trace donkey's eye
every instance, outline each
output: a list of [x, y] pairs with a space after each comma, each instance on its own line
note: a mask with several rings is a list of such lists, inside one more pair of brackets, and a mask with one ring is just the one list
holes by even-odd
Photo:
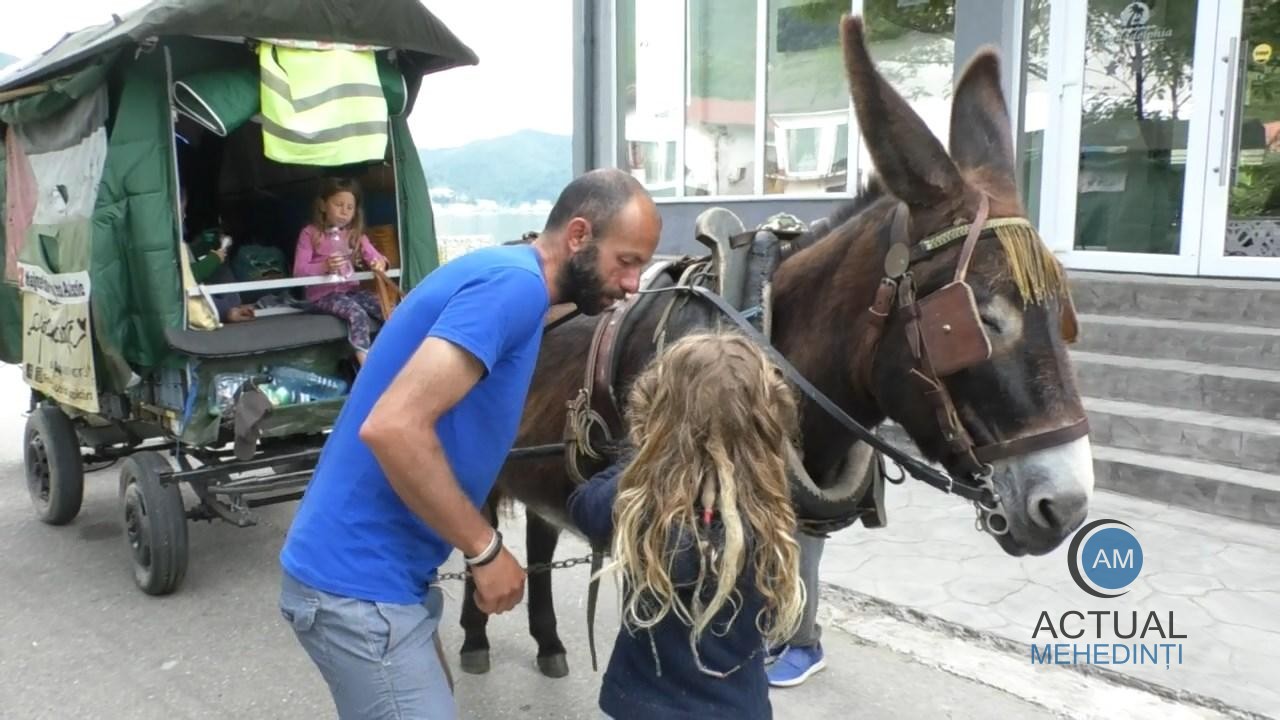
[[997, 333], [997, 334], [1002, 332], [1001, 326], [998, 320], [989, 315], [983, 314], [979, 316], [984, 327], [988, 330]]

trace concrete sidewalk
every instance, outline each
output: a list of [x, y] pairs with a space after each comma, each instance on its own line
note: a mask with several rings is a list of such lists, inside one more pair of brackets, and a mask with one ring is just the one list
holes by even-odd
[[[1005, 555], [991, 538], [974, 530], [974, 511], [970, 505], [908, 478], [904, 485], [888, 487], [888, 527], [872, 531], [857, 526], [831, 536], [821, 566], [821, 582], [1001, 638], [1025, 650], [1026, 663], [1032, 664], [1030, 647], [1056, 643], [1183, 643], [1182, 663], [1156, 664], [1093, 665], [1081, 668], [1169, 689], [1171, 697], [1192, 692], [1210, 705], [1222, 704], [1268, 716], [1280, 717], [1280, 538], [1277, 529], [1100, 491], [1096, 492], [1089, 519], [1110, 518], [1129, 523], [1142, 546], [1144, 558], [1140, 575], [1126, 595], [1112, 600], [1091, 597], [1074, 584], [1067, 567], [1067, 542], [1047, 556], [1016, 558]], [[1124, 630], [1136, 610], [1139, 630], [1150, 612], [1158, 612], [1163, 624], [1173, 612], [1175, 632], [1188, 637], [1180, 642], [1149, 635], [1146, 640], [1115, 640], [1108, 621], [1100, 640], [1093, 622], [1069, 621], [1069, 631], [1086, 630], [1080, 640], [1054, 639], [1042, 630], [1033, 641], [1033, 632], [1043, 610], [1056, 622], [1066, 610], [1120, 611]]]

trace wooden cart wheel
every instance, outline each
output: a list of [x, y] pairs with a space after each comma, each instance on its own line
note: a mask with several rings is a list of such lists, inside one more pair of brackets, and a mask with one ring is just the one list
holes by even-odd
[[32, 411], [27, 420], [24, 436], [24, 456], [27, 486], [37, 515], [41, 521], [53, 525], [64, 525], [74, 519], [81, 509], [84, 487], [84, 468], [77, 434], [71, 421], [63, 411], [55, 406], [39, 406]]
[[126, 532], [126, 541], [130, 551], [135, 582], [140, 589], [151, 595], [166, 595], [176, 590], [184, 579], [188, 562], [188, 539], [185, 510], [180, 490], [176, 484], [161, 484], [160, 475], [172, 468], [159, 453], [147, 451], [134, 454], [126, 459], [121, 470], [120, 482]]

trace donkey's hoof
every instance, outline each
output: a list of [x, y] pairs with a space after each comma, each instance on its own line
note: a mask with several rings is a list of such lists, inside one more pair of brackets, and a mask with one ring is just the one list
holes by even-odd
[[487, 674], [490, 670], [490, 654], [488, 649], [483, 649], [479, 650], [463, 651], [460, 655], [460, 666], [463, 671], [470, 674]]
[[566, 677], [569, 673], [569, 669], [566, 655], [562, 653], [537, 658], [537, 664], [540, 671], [544, 676], [551, 678], [561, 678]]

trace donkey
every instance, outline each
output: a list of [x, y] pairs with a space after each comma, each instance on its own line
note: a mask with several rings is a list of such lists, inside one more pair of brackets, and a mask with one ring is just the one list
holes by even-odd
[[[970, 472], [975, 447], [1004, 449], [988, 456], [982, 476], [1003, 505], [1007, 525], [991, 533], [1009, 556], [1046, 554], [1056, 548], [1086, 519], [1093, 488], [1092, 458], [1084, 412], [1067, 348], [1075, 333], [1073, 308], [1062, 268], [1026, 222], [1016, 185], [1010, 125], [995, 50], [985, 48], [970, 61], [956, 87], [950, 122], [950, 153], [875, 68], [866, 48], [861, 18], [845, 17], [841, 24], [845, 65], [859, 122], [879, 174], [869, 188], [830, 218], [829, 229], [798, 238], [773, 275], [771, 337], [773, 346], [811, 383], [860, 424], [870, 429], [891, 418], [906, 431], [922, 455], [957, 477]], [[519, 448], [559, 442], [566, 418], [566, 405], [582, 386], [596, 319], [577, 318], [546, 334], [517, 440]], [[561, 529], [570, 528], [564, 505], [574, 486], [560, 457], [514, 460], [505, 467], [486, 509], [495, 525], [498, 497], [520, 501], [526, 507], [528, 563], [544, 563], [552, 559]], [[898, 299], [908, 278], [921, 299], [966, 278], [974, 332], [986, 337], [988, 352], [930, 385], [952, 358], [926, 351], [923, 373], [917, 324], [923, 322], [909, 304], [883, 303], [882, 290], [887, 276], [897, 277]], [[821, 494], [840, 496], [842, 483], [866, 487], [848, 471], [869, 448], [807, 398], [802, 399], [802, 477]], [[635, 306], [634, 326], [618, 340], [620, 356], [613, 389], [622, 403], [628, 383], [653, 356], [660, 322], [669, 338], [716, 322], [714, 309], [688, 302], [676, 313], [654, 302]], [[564, 647], [557, 635], [550, 574], [529, 576], [529, 629], [538, 646], [538, 663], [542, 673], [555, 678], [569, 673]], [[460, 656], [465, 672], [487, 672], [489, 665], [486, 616], [475, 607], [472, 584], [467, 585], [461, 620], [466, 635]], [[936, 245], [937, 251], [909, 255], [893, 250], [895, 229], [916, 249], [921, 241], [974, 220], [979, 227], [1002, 226], [965, 242]], [[941, 395], [949, 399], [950, 415], [939, 413]], [[969, 447], [956, 443], [957, 436], [972, 438]]]

